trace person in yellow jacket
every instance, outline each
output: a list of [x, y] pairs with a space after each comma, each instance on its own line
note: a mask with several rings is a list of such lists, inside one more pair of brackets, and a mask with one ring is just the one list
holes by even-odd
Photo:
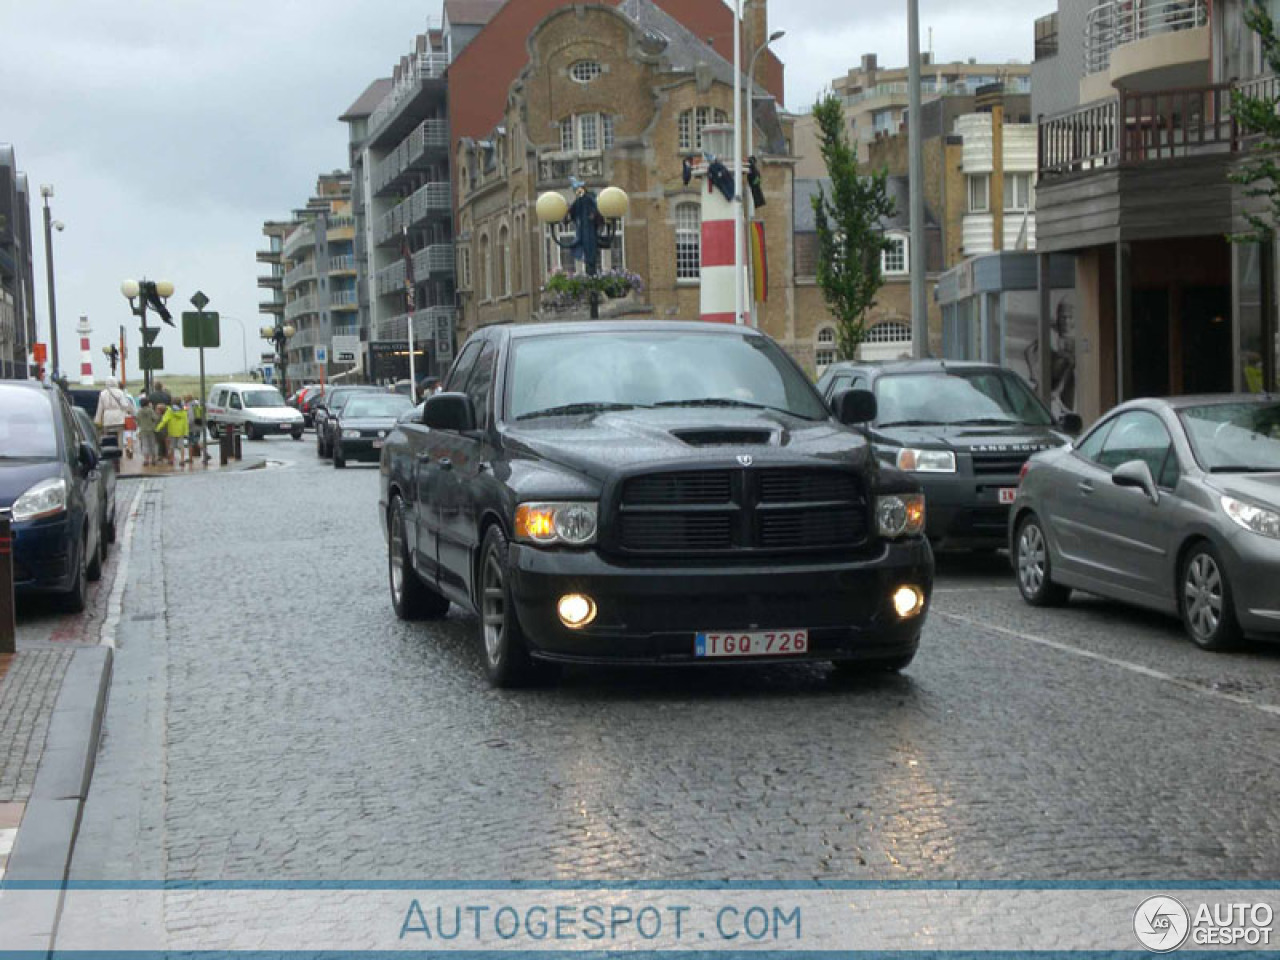
[[167, 406], [161, 402], [157, 408], [162, 415], [156, 428], [156, 432], [166, 434], [169, 440], [169, 457], [171, 466], [190, 464], [190, 454], [187, 444], [189, 429], [189, 419], [186, 410], [179, 404]]

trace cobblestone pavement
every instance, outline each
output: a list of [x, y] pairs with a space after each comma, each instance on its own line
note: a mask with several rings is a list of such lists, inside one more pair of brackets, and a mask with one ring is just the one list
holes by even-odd
[[496, 693], [481, 678], [474, 622], [457, 614], [438, 626], [397, 623], [386, 595], [383, 544], [376, 517], [377, 471], [317, 464], [310, 437], [304, 443], [270, 440], [271, 469], [167, 483], [140, 510], [103, 746], [73, 863], [74, 880], [388, 879], [1071, 879], [1274, 878], [1280, 857], [1280, 652], [1264, 649], [1218, 657], [1191, 648], [1175, 622], [1089, 599], [1051, 613], [1023, 607], [1002, 559], [943, 561], [935, 609], [918, 658], [906, 675], [840, 683], [819, 666], [703, 671], [574, 671], [555, 689]]

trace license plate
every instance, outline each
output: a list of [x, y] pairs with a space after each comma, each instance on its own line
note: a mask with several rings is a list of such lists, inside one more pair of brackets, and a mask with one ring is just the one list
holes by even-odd
[[807, 630], [734, 633], [698, 633], [695, 640], [695, 656], [702, 658], [720, 658], [786, 656], [807, 653], [809, 639]]
[[384, 441], [380, 439], [375, 439], [372, 443], [372, 448], [376, 450], [382, 448], [384, 444]]
[[999, 498], [999, 503], [1003, 505], [1012, 505], [1015, 501], [1017, 496], [1018, 488], [1000, 488], [998, 492]]
[[287, 431], [291, 430], [292, 426], [291, 424], [286, 423], [280, 425], [280, 431]]

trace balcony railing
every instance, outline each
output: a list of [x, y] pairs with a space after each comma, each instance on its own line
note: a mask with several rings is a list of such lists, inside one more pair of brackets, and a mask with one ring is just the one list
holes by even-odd
[[376, 292], [378, 296], [386, 296], [396, 292], [404, 290], [406, 277], [404, 264], [402, 260], [394, 263], [378, 272], [376, 276]]
[[354, 272], [356, 269], [355, 256], [350, 254], [341, 256], [331, 257], [329, 261], [329, 273]]
[[326, 217], [326, 231], [333, 231], [348, 228], [354, 228], [355, 224], [355, 216], [345, 215]]
[[285, 286], [290, 288], [298, 285], [298, 284], [315, 276], [315, 263], [311, 259], [296, 266], [287, 272], [284, 279]]
[[375, 167], [373, 178], [373, 193], [379, 193], [428, 155], [447, 150], [449, 145], [447, 120], [429, 118], [415, 128], [394, 150]]
[[405, 227], [412, 228], [432, 216], [446, 216], [451, 212], [452, 196], [449, 181], [428, 183], [378, 220], [375, 232], [375, 242], [381, 245], [399, 237]]
[[451, 274], [455, 268], [455, 256], [453, 243], [442, 243], [432, 245], [417, 252], [413, 257], [415, 278], [421, 280], [434, 274]]
[[420, 83], [429, 79], [438, 79], [443, 77], [448, 67], [448, 55], [440, 53], [420, 53], [413, 59], [409, 69], [403, 73], [392, 89], [370, 116], [368, 128], [371, 132], [376, 131], [388, 120], [402, 102], [416, 92]]
[[343, 290], [341, 291], [331, 291], [330, 296], [330, 305], [334, 307], [356, 307], [358, 304], [356, 290]]
[[[1149, 92], [1130, 91], [1039, 122], [1040, 177], [1051, 177], [1123, 165], [1200, 155], [1239, 152], [1242, 136], [1230, 112], [1233, 85], [1216, 85], [1201, 87]], [[1259, 90], [1278, 89], [1274, 77], [1252, 82], [1250, 87]]]
[[286, 239], [283, 246], [284, 255], [291, 258], [296, 251], [314, 245], [314, 226], [308, 223], [295, 228]]
[[[445, 344], [447, 350], [452, 343], [457, 311], [455, 307], [441, 306], [433, 306], [417, 311], [414, 315], [414, 330], [415, 340], [419, 342], [434, 340], [439, 351], [439, 344]], [[376, 330], [377, 340], [406, 340], [408, 336], [408, 323], [409, 315], [405, 313], [379, 322]]]
[[1087, 16], [1085, 44], [1085, 74], [1098, 73], [1109, 69], [1112, 53], [1117, 47], [1162, 34], [1207, 26], [1209, 17], [1208, 0], [1110, 0], [1094, 7]]
[[317, 300], [316, 295], [312, 294], [294, 300], [285, 305], [285, 319], [292, 320], [300, 316], [317, 312]]

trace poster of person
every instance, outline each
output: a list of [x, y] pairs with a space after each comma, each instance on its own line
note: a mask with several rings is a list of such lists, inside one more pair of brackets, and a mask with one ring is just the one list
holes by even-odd
[[[1050, 343], [1052, 357], [1051, 410], [1056, 417], [1076, 410], [1076, 334], [1074, 290], [1059, 290], [1052, 293]], [[1007, 366], [1022, 376], [1039, 392], [1040, 352], [1038, 312], [1039, 294], [1033, 290], [1006, 294], [1005, 311], [1005, 359]]]

